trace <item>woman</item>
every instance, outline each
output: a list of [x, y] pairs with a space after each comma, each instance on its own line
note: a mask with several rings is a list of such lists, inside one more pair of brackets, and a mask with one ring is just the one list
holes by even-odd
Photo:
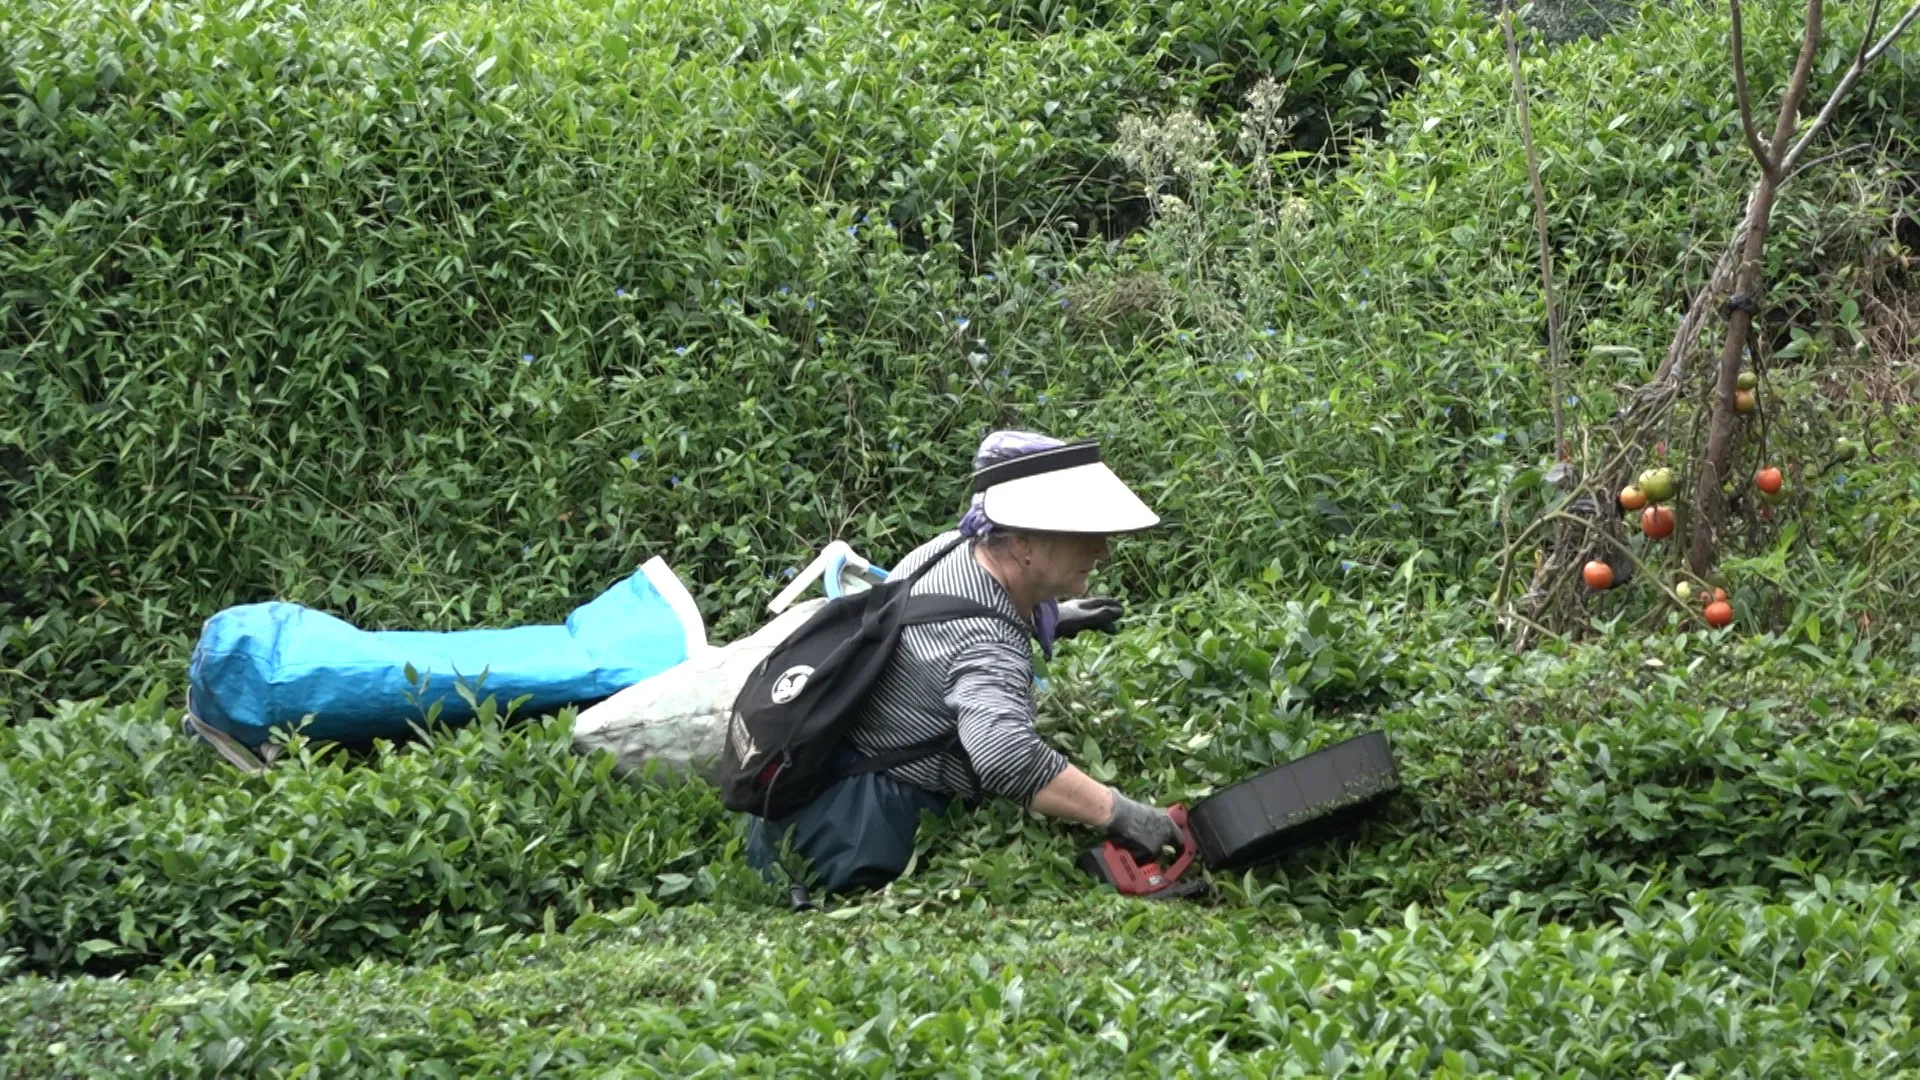
[[957, 528], [920, 546], [892, 569], [893, 577], [908, 575], [965, 536], [913, 586], [913, 595], [937, 593], [964, 597], [999, 611], [1003, 619], [984, 616], [909, 627], [849, 731], [842, 764], [956, 733], [954, 748], [880, 771], [844, 777], [803, 808], [771, 823], [755, 817], [749, 836], [749, 862], [765, 869], [783, 842], [808, 863], [819, 888], [827, 894], [886, 884], [902, 873], [911, 856], [921, 810], [941, 812], [955, 796], [974, 806], [988, 797], [1008, 798], [1042, 814], [1103, 829], [1107, 835], [1144, 855], [1180, 845], [1180, 831], [1166, 811], [1136, 801], [1090, 778], [1039, 737], [1035, 729], [1030, 640], [1036, 638], [1050, 659], [1054, 642], [1086, 630], [1110, 631], [1123, 610], [1117, 600], [1069, 600], [1086, 592], [1091, 569], [1108, 554], [1107, 536], [1152, 528], [1159, 518], [1101, 462], [1094, 443], [1068, 444], [1032, 433], [1004, 431], [985, 439], [974, 457], [973, 497]]

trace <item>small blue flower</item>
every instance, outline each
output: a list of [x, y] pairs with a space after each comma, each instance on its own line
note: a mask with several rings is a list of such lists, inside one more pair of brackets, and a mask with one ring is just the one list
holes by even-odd
[[997, 275], [993, 272], [990, 271], [986, 273], [985, 278], [988, 282], [993, 282], [997, 281]]
[[1177, 334], [1178, 341], [1185, 343], [1189, 341], [1191, 336], [1186, 332], [1182, 331]]
[[1837, 473], [1834, 478], [1834, 483], [1836, 487], [1845, 487], [1848, 480], [1847, 475], [1843, 473]]
[[638, 462], [642, 455], [640, 450], [633, 450], [628, 453], [627, 458], [631, 461]]
[[1367, 310], [1370, 306], [1370, 301], [1363, 299], [1356, 303], [1356, 310]]
[[624, 287], [617, 287], [614, 291], [616, 298], [626, 298], [627, 293]]
[[521, 361], [524, 364], [529, 364], [533, 363], [535, 359], [535, 355], [531, 352], [522, 354]]
[[710, 287], [715, 288], [719, 288], [721, 284], [720, 280], [714, 279], [709, 282]]
[[1564, 404], [1570, 407], [1578, 405], [1580, 400], [1577, 395], [1569, 394], [1564, 400]]
[[826, 341], [824, 335], [816, 335], [816, 345], [825, 345]]
[[777, 290], [780, 295], [789, 295], [791, 292], [791, 287], [786, 284], [781, 284]]
[[956, 316], [953, 321], [953, 325], [958, 329], [963, 330], [967, 329], [970, 325], [970, 319], [964, 316]]
[[1351, 560], [1342, 560], [1339, 564], [1339, 569], [1343, 572], [1350, 572], [1357, 568], [1357, 564]]
[[1291, 410], [1291, 414], [1295, 416], [1300, 416], [1304, 414], [1304, 406], [1296, 404]]
[[815, 301], [810, 298], [805, 301], [805, 306], [807, 310], [813, 310], [815, 307]]
[[678, 475], [670, 476], [669, 483], [670, 487], [677, 488], [681, 482], [681, 479]]
[[858, 225], [851, 225], [846, 227], [846, 234], [850, 237], [857, 237]]
[[522, 545], [520, 552], [523, 557], [530, 555], [530, 547], [527, 545]]
[[889, 450], [897, 453], [900, 449], [900, 442], [894, 441], [889, 443]]
[[1010, 378], [1010, 368], [1003, 367], [999, 372], [1000, 378]]
[[863, 213], [859, 223], [865, 224], [870, 223], [870, 213]]
[[1048, 402], [1049, 396], [1045, 392], [1037, 394], [1037, 403], [1044, 404]]
[[1037, 690], [1043, 692], [1047, 691], [1050, 686], [1049, 681], [1044, 677], [1036, 675], [1034, 678], [1034, 685]]
[[1397, 513], [1403, 513], [1406, 509], [1405, 504], [1395, 500], [1389, 507], [1390, 512]]
[[1234, 373], [1232, 377], [1234, 382], [1239, 383], [1246, 381], [1251, 376], [1246, 370], [1241, 370]]
[[1059, 301], [1059, 308], [1066, 309], [1071, 307], [1071, 300], [1066, 297], [1061, 297]]
[[687, 346], [682, 345], [680, 346], [676, 346], [673, 351], [676, 355], [685, 356], [689, 351]]
[[1262, 335], [1266, 337], [1272, 337], [1277, 334], [1277, 330], [1271, 326], [1263, 327]]
[[1317, 403], [1320, 410], [1327, 413], [1331, 408], [1331, 404], [1330, 400], [1322, 400]]
[[1251, 349], [1245, 351], [1243, 355], [1244, 359], [1251, 361], [1255, 359], [1255, 354]]
[[1451, 416], [1454, 406], [1448, 405], [1443, 407], [1443, 415], [1447, 416]]
[[1504, 444], [1507, 440], [1507, 435], [1503, 432], [1495, 432], [1490, 436], [1490, 440], [1496, 444]]
[[785, 578], [790, 579], [796, 575], [796, 570], [792, 567], [788, 567], [784, 569], [782, 576]]

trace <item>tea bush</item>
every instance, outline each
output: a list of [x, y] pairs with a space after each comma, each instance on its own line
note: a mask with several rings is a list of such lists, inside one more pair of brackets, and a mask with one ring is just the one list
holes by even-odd
[[[1130, 35], [1093, 26], [1045, 36], [967, 29], [942, 7], [875, 18], [836, 8], [757, 20], [722, 7], [560, 3], [503, 12], [443, 4], [408, 13], [353, 5], [148, 5], [137, 20], [96, 5], [32, 4], [7, 14], [6, 159], [6, 391], [27, 407], [3, 429], [8, 666], [59, 695], [98, 695], [138, 680], [145, 648], [180, 654], [197, 621], [221, 605], [274, 596], [323, 605], [371, 625], [440, 625], [547, 619], [649, 554], [663, 551], [698, 580], [710, 615], [725, 616], [769, 571], [848, 529], [874, 542], [916, 534], [959, 502], [958, 491], [924, 501], [896, 480], [961, 461], [982, 428], [1032, 399], [1031, 375], [1064, 348], [1057, 281], [1072, 265], [1057, 230], [1090, 233], [1135, 196], [1106, 155], [1120, 113], [1176, 100]], [[924, 16], [933, 33], [896, 32]]]
[[1622, 899], [1619, 923], [1589, 930], [1551, 924], [1524, 907], [1408, 906], [1383, 926], [1325, 936], [1281, 933], [1244, 917], [1194, 918], [1189, 908], [1093, 896], [1063, 907], [966, 910], [845, 909], [840, 920], [769, 920], [755, 914], [677, 908], [645, 926], [505, 949], [455, 965], [408, 971], [384, 964], [284, 981], [217, 982], [195, 972], [144, 982], [25, 979], [0, 987], [0, 1049], [23, 1076], [271, 1074], [297, 1076], [641, 1075], [730, 1076], [750, 1074], [931, 1075], [948, 1071], [1020, 1076], [1663, 1076], [1683, 1062], [1691, 1075], [1774, 1077], [1896, 1075], [1920, 1051], [1909, 1005], [1920, 984], [1920, 927], [1910, 890], [1836, 885], [1765, 903], [1739, 894], [1664, 894], [1652, 888]]
[[183, 736], [157, 696], [125, 709], [72, 706], [45, 720], [0, 729], [0, 846], [10, 853], [0, 877], [0, 948], [33, 969], [119, 970], [204, 957], [221, 966], [304, 969], [380, 955], [422, 961], [606, 910], [693, 898], [712, 892], [717, 882], [704, 866], [726, 850], [722, 810], [708, 788], [615, 781], [610, 757], [581, 758], [569, 747], [570, 715], [505, 730], [495, 720], [398, 749], [384, 744], [363, 761], [298, 742], [262, 776], [242, 777]]
[[1295, 0], [1265, 5], [1234, 0], [1156, 5], [1110, 0], [1075, 7], [1027, 0], [977, 0], [974, 8], [998, 25], [1052, 33], [1091, 25], [1131, 34], [1136, 52], [1181, 75], [1210, 108], [1238, 111], [1242, 95], [1264, 77], [1287, 83], [1290, 93], [1287, 114], [1294, 124], [1289, 146], [1317, 149], [1339, 136], [1362, 134], [1375, 127], [1390, 100], [1415, 80], [1436, 36], [1470, 23], [1472, 8], [1439, 0], [1351, 0], [1333, 5]]
[[[1588, 597], [1588, 636], [1516, 656], [1490, 632], [1496, 552], [1543, 502], [1551, 439], [1531, 219], [1500, 35], [1460, 7], [1364, 0], [1321, 6], [952, 3], [864, 9], [556, 0], [521, 5], [29, 4], [0, 9], [0, 413], [0, 910], [0, 1071], [7, 1075], [997, 1073], [1028, 1075], [1604, 1075], [1887, 1076], [1920, 1068], [1912, 1011], [1920, 494], [1901, 241], [1913, 217], [1913, 53], [1895, 51], [1843, 116], [1834, 147], [1868, 145], [1792, 182], [1768, 254], [1766, 453], [1796, 469], [1770, 519], [1743, 510], [1721, 571], [1742, 615], [1731, 632], [1703, 635], [1634, 588]], [[1191, 802], [1263, 767], [1374, 728], [1392, 737], [1406, 787], [1359, 834], [1217, 882], [1218, 904], [1144, 906], [1094, 891], [1073, 862], [1091, 836], [1002, 806], [929, 820], [911, 873], [883, 894], [804, 922], [776, 915], [711, 792], [617, 777], [567, 749], [568, 715], [472, 726], [359, 757], [297, 742], [265, 775], [237, 776], [180, 734], [168, 697], [199, 619], [234, 601], [290, 598], [375, 626], [448, 627], [550, 620], [654, 552], [675, 563], [723, 640], [753, 622], [779, 575], [835, 535], [886, 563], [953, 518], [977, 435], [1010, 424], [1097, 438], [1173, 527], [1122, 542], [1102, 583], [1131, 603], [1124, 633], [1070, 642], [1042, 674], [1041, 731], [1095, 776], [1144, 799]], [[1526, 57], [1574, 361], [1567, 415], [1597, 425], [1646, 373], [1736, 214], [1749, 168], [1727, 98], [1722, 20], [1652, 5], [1625, 31]], [[1784, 57], [1797, 23], [1784, 2], [1749, 9], [1749, 55]], [[1863, 12], [1835, 11], [1816, 96], [1837, 76]], [[1821, 453], [1843, 432], [1868, 450], [1831, 468]], [[1341, 158], [1300, 154], [1342, 124]], [[1753, 64], [1763, 101], [1785, 66]], [[1656, 577], [1671, 553], [1633, 542]]]
[[[1546, 755], [1555, 762], [1541, 832], [1512, 862], [1528, 869], [1527, 887], [1578, 904], [1624, 878], [1657, 871], [1682, 884], [1805, 886], [1816, 876], [1908, 881], [1920, 868], [1920, 822], [1912, 811], [1920, 773], [1920, 687], [1906, 658], [1871, 663], [1863, 646], [1850, 658], [1802, 645], [1815, 669], [1795, 665], [1793, 680], [1734, 670], [1715, 677], [1707, 671], [1736, 662], [1767, 669], [1782, 662], [1759, 647], [1704, 659], [1707, 669], [1653, 669], [1638, 683], [1596, 695], [1605, 721], [1556, 727]], [[1708, 694], [1688, 693], [1704, 684]]]
[[[0, 369], [7, 397], [4, 536], [8, 666], [57, 695], [92, 696], [133, 680], [158, 640], [177, 657], [199, 620], [226, 603], [283, 596], [384, 626], [545, 620], [657, 551], [692, 573], [712, 614], [849, 524], [903, 534], [932, 508], [913, 498], [875, 510], [872, 496], [922, 461], [878, 452], [889, 441], [950, 464], [1014, 384], [964, 378], [963, 313], [989, 263], [1044, 219], [1096, 219], [1120, 193], [1092, 174], [1120, 110], [1159, 94], [1152, 69], [1098, 30], [1041, 40], [959, 29], [909, 33], [914, 16], [826, 8], [759, 26], [745, 55], [726, 7], [553, 3], [508, 12], [455, 5], [401, 9], [240, 3], [147, 6], [136, 20], [103, 5], [35, 4], [7, 9], [0, 160], [9, 162], [0, 273], [7, 286]], [[1048, 307], [1047, 266], [1014, 255], [1002, 274]]]
[[[147, 4], [137, 20], [96, 5], [32, 3], [0, 13], [9, 56], [1, 89], [0, 392], [21, 406], [0, 419], [0, 660], [10, 715], [42, 710], [59, 698], [134, 692], [180, 667], [199, 621], [224, 605], [274, 597], [312, 604], [369, 626], [439, 628], [552, 620], [653, 553], [667, 556], [693, 586], [720, 637], [741, 631], [775, 579], [835, 535], [887, 561], [958, 511], [963, 463], [982, 430], [1007, 423], [1097, 437], [1178, 528], [1122, 548], [1112, 586], [1143, 601], [1274, 570], [1284, 583], [1439, 594], [1451, 583], [1487, 587], [1503, 497], [1524, 517], [1547, 441], [1529, 221], [1497, 36], [1482, 26], [1437, 31], [1437, 60], [1336, 174], [1302, 171], [1288, 152], [1287, 110], [1313, 100], [1308, 81], [1183, 143], [1201, 160], [1122, 167], [1123, 116], [1175, 116], [1206, 78], [1142, 44], [1135, 12], [1022, 27], [977, 26], [947, 8], [749, 13], [706, 6], [545, 2], [513, 9]], [[1711, 23], [1654, 8], [1633, 34], [1579, 42], [1528, 61], [1578, 358], [1576, 417], [1600, 417], [1664, 344], [1676, 305], [1733, 218], [1747, 165], [1724, 106], [1724, 43]], [[1778, 308], [1814, 343], [1847, 340], [1840, 293], [1867, 293], [1844, 269], [1883, 236], [1899, 176], [1867, 160], [1796, 180], [1769, 254]], [[1902, 54], [1870, 78], [1845, 137], [1906, 147], [1910, 63]], [[1341, 8], [1338, 29], [1435, 22], [1440, 8]], [[1766, 5], [1750, 14], [1754, 53], [1784, 48], [1792, 18]], [[1186, 200], [1129, 234], [1150, 189]], [[1133, 142], [1150, 149], [1179, 126], [1149, 123]]]
[[[1096, 777], [1142, 797], [1190, 803], [1265, 766], [1375, 728], [1393, 740], [1405, 789], [1359, 837], [1219, 882], [1231, 900], [1276, 926], [1372, 927], [1410, 904], [1440, 904], [1450, 895], [1532, 905], [1571, 924], [1614, 921], [1617, 898], [1637, 887], [1807, 889], [1820, 880], [1920, 881], [1910, 803], [1920, 752], [1910, 724], [1920, 703], [1920, 642], [1879, 648], [1852, 632], [1815, 649], [1800, 635], [1746, 640], [1687, 634], [1515, 656], [1462, 625], [1350, 601], [1278, 605], [1258, 596], [1190, 598], [1099, 644], [1075, 639], [1046, 671], [1041, 731]], [[0, 733], [0, 839], [21, 855], [0, 869], [0, 951], [37, 970], [132, 969], [179, 964], [309, 971], [381, 956], [420, 961], [463, 955], [472, 940], [587, 924], [622, 907], [645, 913], [692, 899], [755, 908], [772, 894], [740, 861], [737, 826], [708, 789], [613, 778], [610, 759], [572, 756], [566, 716], [507, 729], [490, 719], [424, 743], [355, 758], [301, 744], [262, 777], [239, 777], [177, 731], [159, 693], [134, 707], [81, 706]], [[894, 904], [1065, 903], [1089, 888], [1074, 861], [1089, 835], [993, 803], [927, 822], [916, 870], [891, 890]]]

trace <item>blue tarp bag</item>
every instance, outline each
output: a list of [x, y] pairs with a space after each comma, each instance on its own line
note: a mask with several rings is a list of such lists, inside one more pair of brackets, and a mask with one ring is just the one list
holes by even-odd
[[[238, 606], [221, 611], [206, 622], [190, 662], [188, 709], [192, 716], [250, 749], [261, 746], [275, 731], [299, 728], [310, 738], [351, 743], [403, 738], [437, 701], [440, 722], [456, 725], [471, 719], [475, 711], [456, 689], [456, 678], [483, 700], [491, 695], [500, 708], [524, 696], [516, 715], [534, 714], [598, 700], [682, 662], [706, 644], [704, 625], [692, 597], [663, 561], [655, 557], [634, 574], [570, 614], [564, 624], [440, 632], [362, 630], [338, 618], [291, 603], [273, 602]], [[407, 681], [409, 665], [421, 679], [419, 685]]]

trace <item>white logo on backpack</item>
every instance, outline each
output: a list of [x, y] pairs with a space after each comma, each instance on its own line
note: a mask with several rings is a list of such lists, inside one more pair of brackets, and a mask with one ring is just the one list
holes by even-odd
[[784, 704], [794, 700], [801, 693], [814, 670], [811, 666], [797, 665], [783, 672], [773, 685], [770, 696], [773, 703]]

